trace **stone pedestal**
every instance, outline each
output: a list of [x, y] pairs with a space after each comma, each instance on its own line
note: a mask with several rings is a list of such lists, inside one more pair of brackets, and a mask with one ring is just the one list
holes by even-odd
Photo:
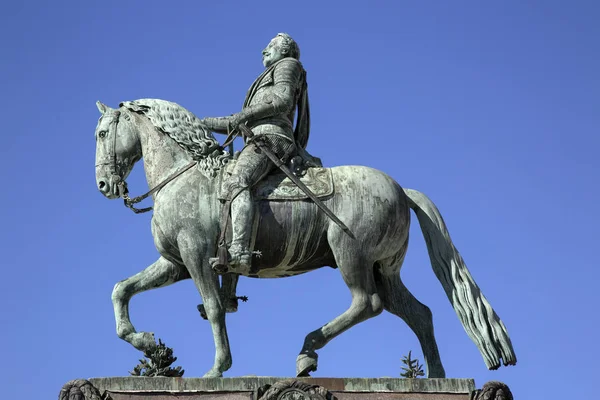
[[217, 378], [114, 377], [71, 381], [63, 387], [59, 399], [80, 400], [140, 400], [144, 399], [159, 400], [171, 400], [175, 398], [185, 400], [374, 400], [470, 400], [479, 398], [473, 379], [439, 379], [359, 378], [293, 378], [259, 377]]

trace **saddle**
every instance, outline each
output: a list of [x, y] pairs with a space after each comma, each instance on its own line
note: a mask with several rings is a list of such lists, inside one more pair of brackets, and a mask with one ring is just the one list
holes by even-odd
[[[290, 201], [305, 200], [310, 198], [280, 170], [275, 170], [252, 188], [253, 197], [256, 201], [260, 200], [275, 201]], [[323, 198], [328, 197], [334, 194], [334, 184], [331, 169], [322, 167], [308, 167], [299, 178], [318, 198]], [[218, 195], [219, 200], [228, 201], [228, 192], [224, 184], [231, 175], [237, 159], [228, 162], [221, 176], [220, 189]]]

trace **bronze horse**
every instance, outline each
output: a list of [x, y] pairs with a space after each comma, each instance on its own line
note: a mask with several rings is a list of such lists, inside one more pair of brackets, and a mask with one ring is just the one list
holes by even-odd
[[[474, 281], [453, 244], [439, 211], [425, 195], [417, 191], [403, 188], [383, 172], [363, 166], [339, 166], [331, 169], [336, 191], [322, 201], [354, 232], [355, 239], [344, 232], [310, 201], [261, 201], [258, 205], [259, 222], [256, 231], [255, 247], [263, 252], [252, 275], [259, 277], [281, 277], [308, 272], [324, 266], [337, 267], [352, 296], [351, 307], [330, 322], [308, 334], [296, 362], [298, 376], [306, 375], [317, 368], [317, 350], [351, 327], [386, 310], [402, 318], [416, 334], [421, 345], [429, 378], [445, 376], [434, 334], [431, 311], [411, 294], [401, 281], [399, 272], [407, 250], [411, 208], [415, 212], [425, 238], [433, 268], [467, 333], [478, 347], [488, 368], [516, 364], [516, 357], [506, 329]], [[206, 373], [206, 377], [222, 376], [232, 362], [225, 320], [229, 288], [220, 286], [219, 277], [210, 267], [209, 258], [215, 256], [220, 228], [219, 178], [230, 157], [197, 118], [183, 107], [171, 102], [152, 98], [123, 103], [117, 110], [98, 103], [101, 116], [96, 129], [96, 177], [99, 190], [110, 200], [124, 196], [124, 181], [137, 161], [143, 158], [148, 185], [154, 188], [197, 159], [197, 167], [190, 168], [153, 195], [154, 205], [152, 232], [160, 256], [157, 261], [141, 272], [116, 284], [112, 295], [118, 336], [143, 352], [156, 343], [152, 333], [136, 332], [129, 318], [128, 302], [135, 294], [191, 278], [200, 292], [213, 333], [216, 351], [213, 367]]]

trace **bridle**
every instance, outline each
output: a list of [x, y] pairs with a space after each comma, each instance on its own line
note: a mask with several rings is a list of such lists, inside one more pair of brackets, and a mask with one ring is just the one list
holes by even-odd
[[115, 120], [113, 121], [115, 125], [114, 130], [114, 136], [111, 142], [112, 146], [109, 147], [109, 155], [108, 159], [102, 159], [100, 163], [96, 164], [96, 167], [106, 165], [108, 165], [110, 174], [110, 184], [117, 182], [119, 197], [123, 198], [125, 206], [137, 214], [143, 213], [151, 211], [154, 207], [149, 207], [138, 209], [134, 205], [155, 194], [172, 181], [196, 165], [198, 161], [193, 161], [164, 180], [145, 194], [132, 198], [129, 197], [128, 187], [126, 182], [121, 176], [118, 171], [118, 166], [116, 150], [117, 142], [117, 129], [121, 112], [115, 109]]

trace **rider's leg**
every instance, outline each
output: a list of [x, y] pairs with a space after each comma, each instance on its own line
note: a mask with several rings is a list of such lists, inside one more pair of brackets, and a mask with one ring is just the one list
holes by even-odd
[[[255, 143], [249, 143], [241, 153], [234, 168], [229, 186], [229, 192], [232, 196], [231, 213], [233, 232], [232, 244], [229, 250], [231, 260], [229, 264], [233, 266], [239, 265], [244, 269], [251, 267], [251, 253], [249, 247], [254, 215], [254, 206], [250, 188], [261, 180], [276, 167], [273, 163]], [[279, 158], [288, 156], [296, 149], [293, 142], [273, 136], [260, 138], [264, 144]]]
[[231, 209], [233, 233], [233, 239], [229, 251], [231, 258], [229, 264], [233, 266], [238, 265], [242, 268], [249, 268], [251, 264], [251, 253], [249, 247], [251, 230], [254, 214], [254, 207], [249, 189], [245, 187], [238, 195], [231, 204]]
[[230, 181], [229, 192], [233, 198], [231, 205], [231, 213], [233, 233], [232, 243], [229, 249], [230, 259], [229, 264], [232, 266], [238, 266], [243, 269], [250, 268], [251, 262], [251, 253], [249, 248], [250, 238], [254, 216], [254, 205], [250, 190], [252, 186], [266, 176], [274, 166], [273, 164], [264, 153], [260, 152], [255, 144], [249, 144], [242, 151], [237, 161]]

